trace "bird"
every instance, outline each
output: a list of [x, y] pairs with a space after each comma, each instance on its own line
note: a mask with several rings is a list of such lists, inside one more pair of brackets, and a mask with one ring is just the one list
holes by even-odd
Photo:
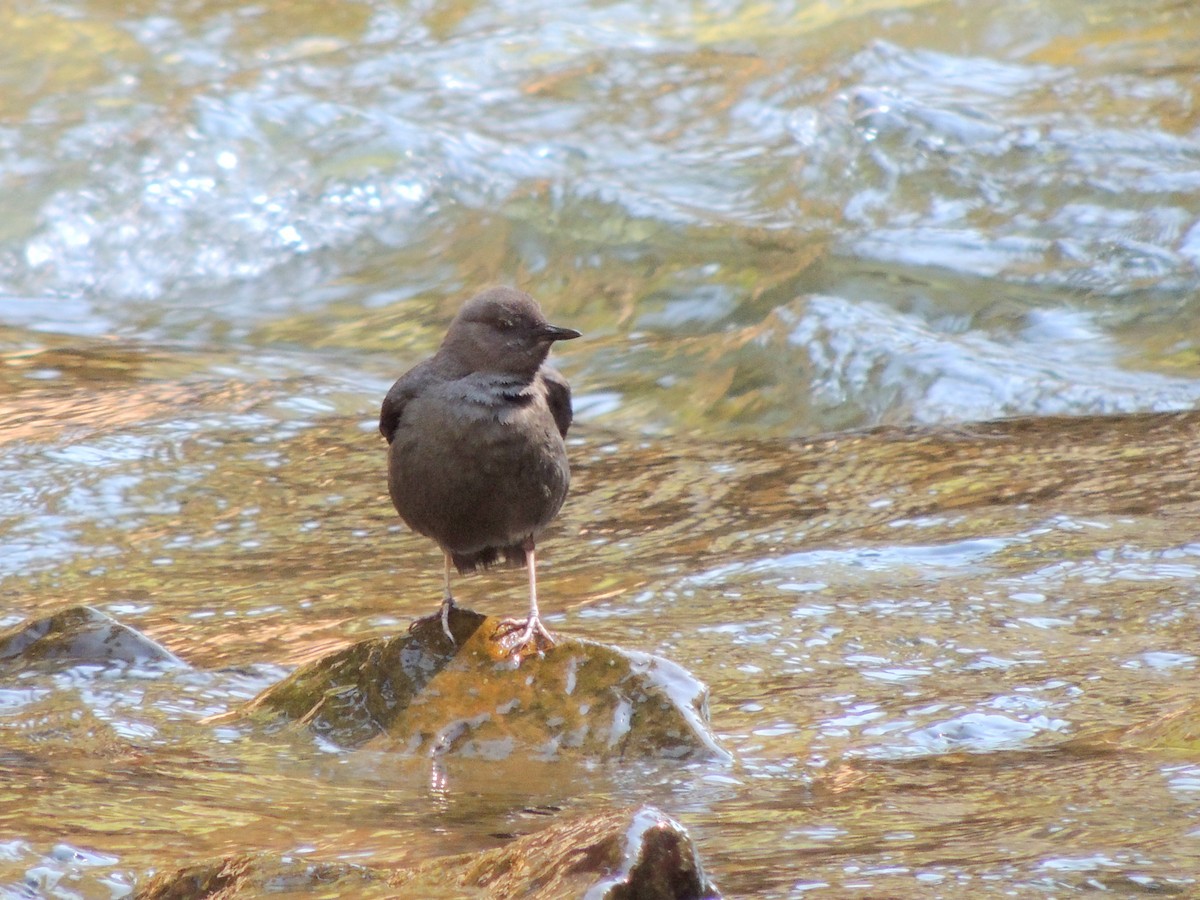
[[541, 621], [537, 598], [535, 546], [540, 533], [558, 514], [570, 487], [570, 471], [564, 440], [574, 417], [567, 379], [545, 362], [553, 343], [580, 337], [580, 331], [550, 324], [531, 295], [511, 287], [491, 287], [469, 299], [453, 319], [437, 352], [405, 373], [393, 384], [382, 402], [379, 429], [388, 443], [388, 488], [397, 513], [410, 529], [435, 541], [444, 553], [444, 588], [440, 612], [443, 633], [454, 643], [448, 616], [455, 603], [450, 584], [452, 566], [462, 575], [493, 565], [503, 556], [507, 564], [528, 569], [529, 609], [526, 619], [504, 619], [495, 636], [503, 639], [513, 634], [512, 653], [543, 640], [552, 647], [555, 640]]

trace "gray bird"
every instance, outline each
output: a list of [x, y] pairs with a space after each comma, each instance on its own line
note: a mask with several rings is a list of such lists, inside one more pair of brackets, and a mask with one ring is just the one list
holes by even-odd
[[514, 652], [540, 635], [552, 644], [553, 639], [540, 620], [536, 589], [535, 543], [541, 530], [558, 514], [568, 491], [570, 476], [564, 440], [572, 420], [570, 387], [561, 374], [544, 363], [553, 342], [580, 337], [577, 330], [550, 325], [532, 297], [510, 287], [489, 288], [468, 301], [452, 322], [438, 351], [396, 380], [381, 405], [380, 431], [389, 443], [388, 481], [391, 498], [401, 518], [411, 529], [436, 541], [445, 555], [445, 585], [440, 613], [443, 630], [453, 643], [448, 614], [455, 603], [450, 588], [450, 565], [463, 574], [491, 565], [503, 555], [508, 565], [528, 567], [530, 613], [525, 620], [505, 619], [506, 633], [518, 632]]

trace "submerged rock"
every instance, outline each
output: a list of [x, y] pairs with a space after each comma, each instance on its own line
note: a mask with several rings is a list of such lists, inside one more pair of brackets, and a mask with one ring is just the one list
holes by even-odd
[[301, 723], [342, 747], [357, 747], [372, 739], [391, 740], [407, 752], [504, 758], [517, 751], [543, 758], [566, 754], [601, 758], [726, 756], [707, 727], [707, 687], [681, 667], [661, 658], [564, 636], [544, 653], [512, 657], [496, 635], [500, 621], [459, 607], [449, 617], [455, 644], [446, 638], [436, 617], [419, 620], [410, 631], [392, 638], [365, 640], [303, 667], [232, 715], [284, 719]]
[[682, 825], [653, 807], [643, 807], [631, 812], [611, 812], [564, 823], [519, 839], [500, 849], [430, 861], [416, 868], [394, 873], [389, 880], [402, 897], [431, 897], [450, 888], [452, 897], [478, 895], [493, 898], [585, 898], [591, 900], [696, 900], [720, 897], [717, 887], [707, 878], [693, 843]]
[[[333, 888], [337, 894], [362, 898], [395, 896], [381, 876], [366, 868], [349, 864], [314, 864], [304, 860], [263, 854], [228, 856], [219, 860], [191, 865], [154, 876], [135, 892], [135, 900], [229, 900], [283, 893], [294, 895], [321, 890], [327, 897]], [[378, 885], [378, 893], [370, 890], [372, 883]]]
[[90, 607], [79, 606], [66, 609], [47, 617], [17, 626], [0, 633], [0, 664], [11, 665], [57, 662], [73, 665], [88, 663], [107, 665], [116, 663], [141, 664], [151, 663], [184, 666], [181, 660], [165, 648], [139, 632]]
[[705, 873], [693, 842], [679, 823], [651, 806], [635, 810], [603, 813], [556, 825], [493, 850], [434, 859], [415, 867], [389, 871], [344, 864], [324, 865], [266, 854], [234, 856], [157, 875], [136, 891], [136, 900], [234, 900], [273, 892], [338, 894], [342, 896], [412, 898], [447, 897], [529, 898], [533, 900], [559, 900], [572, 897], [599, 900], [697, 900], [721, 896]]
[[1076, 752], [1112, 752], [1128, 750], [1142, 750], [1189, 758], [1200, 756], [1200, 704], [1194, 702], [1167, 712], [1148, 720], [1079, 737], [1067, 744], [1067, 748]]

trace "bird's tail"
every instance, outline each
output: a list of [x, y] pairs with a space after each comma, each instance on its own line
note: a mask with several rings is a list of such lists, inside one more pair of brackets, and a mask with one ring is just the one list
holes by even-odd
[[499, 562], [502, 554], [504, 558], [504, 564], [511, 567], [525, 567], [527, 558], [526, 551], [523, 545], [518, 544], [504, 547], [486, 547], [478, 551], [465, 553], [451, 552], [451, 558], [459, 574], [466, 574], [475, 572], [480, 568], [486, 569]]

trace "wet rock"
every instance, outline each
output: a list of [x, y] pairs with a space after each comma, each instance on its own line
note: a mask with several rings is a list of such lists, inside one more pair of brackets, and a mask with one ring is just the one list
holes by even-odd
[[562, 754], [601, 758], [727, 756], [707, 728], [707, 688], [682, 668], [661, 658], [564, 636], [541, 656], [531, 651], [515, 659], [495, 636], [500, 620], [457, 608], [449, 620], [456, 644], [448, 642], [436, 617], [418, 621], [411, 631], [392, 638], [363, 641], [301, 668], [232, 715], [300, 722], [341, 747], [357, 747], [371, 740], [393, 742], [407, 752], [504, 758], [517, 751], [547, 760]]
[[556, 825], [493, 850], [434, 859], [415, 867], [389, 871], [342, 864], [322, 865], [269, 855], [238, 855], [157, 875], [135, 893], [138, 900], [232, 900], [283, 891], [346, 895], [409, 898], [484, 896], [501, 900], [518, 897], [545, 900], [576, 897], [588, 900], [697, 900], [720, 897], [718, 890], [705, 873], [693, 843], [682, 825], [655, 808], [643, 807], [636, 810], [603, 813]]
[[630, 812], [611, 812], [564, 823], [519, 839], [504, 848], [432, 861], [416, 868], [395, 873], [389, 881], [406, 897], [429, 897], [450, 885], [454, 896], [478, 894], [492, 898], [559, 898], [578, 897], [590, 900], [658, 900], [720, 897], [716, 886], [706, 877], [694, 845], [684, 828], [672, 818], [649, 806]]
[[185, 665], [180, 659], [159, 644], [102, 612], [86, 606], [79, 606], [66, 609], [47, 617], [0, 632], [0, 665], [16, 666], [49, 662], [73, 665], [84, 663], [107, 665], [115, 663]]

